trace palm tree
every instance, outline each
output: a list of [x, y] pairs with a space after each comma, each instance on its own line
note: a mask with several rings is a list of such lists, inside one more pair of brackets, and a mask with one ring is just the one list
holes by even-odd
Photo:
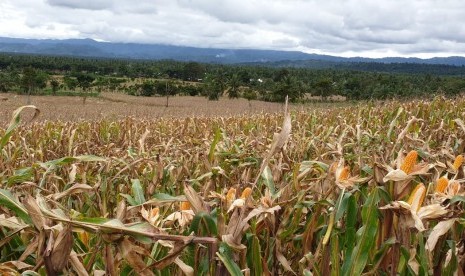
[[241, 83], [240, 82], [239, 76], [236, 74], [232, 74], [229, 78], [227, 83], [229, 87], [228, 93], [228, 97], [231, 98], [238, 98], [239, 96], [239, 88]]

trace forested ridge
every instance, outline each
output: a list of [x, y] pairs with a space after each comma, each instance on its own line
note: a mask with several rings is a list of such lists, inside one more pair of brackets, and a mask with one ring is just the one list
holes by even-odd
[[325, 68], [316, 61], [301, 61], [230, 65], [210, 64], [164, 60], [159, 61], [51, 56], [14, 54], [0, 54], [0, 91], [32, 94], [97, 93], [103, 91], [119, 92], [134, 95], [147, 96], [200, 95], [215, 100], [224, 95], [233, 98], [240, 97], [270, 101], [283, 101], [287, 94], [293, 102], [309, 99], [327, 100], [332, 96], [342, 96], [350, 100], [382, 99], [412, 97], [427, 97], [437, 95], [453, 96], [465, 91], [465, 66], [404, 63], [367, 63], [363, 62], [349, 63], [324, 63], [332, 65]]

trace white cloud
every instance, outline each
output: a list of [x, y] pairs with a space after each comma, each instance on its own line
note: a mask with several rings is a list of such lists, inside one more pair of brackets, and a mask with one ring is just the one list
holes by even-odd
[[201, 47], [250, 48], [293, 50], [351, 56], [357, 55], [370, 56], [398, 55], [402, 56], [455, 55], [465, 55], [465, 2], [461, 0], [413, 0], [409, 1], [397, 0], [381, 0], [376, 2], [369, 0], [321, 0], [223, 0], [219, 1], [201, 0], [79, 0], [1, 0], [0, 5], [0, 36], [40, 38], [91, 38], [108, 41], [121, 42], [159, 43]]
[[77, 0], [79, 1], [73, 0], [47, 0], [47, 3], [52, 6], [64, 7], [66, 8], [77, 9], [96, 10], [111, 9], [112, 7], [112, 3], [114, 3], [110, 0]]

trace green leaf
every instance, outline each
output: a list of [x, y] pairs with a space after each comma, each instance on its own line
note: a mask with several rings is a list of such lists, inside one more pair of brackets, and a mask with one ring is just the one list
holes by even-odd
[[8, 178], [7, 183], [8, 183], [7, 186], [9, 186], [15, 183], [21, 183], [27, 181], [28, 181], [31, 179], [33, 175], [33, 171], [31, 167], [27, 167], [29, 168], [24, 168], [16, 170], [15, 169], [14, 175]]
[[97, 217], [82, 217], [78, 219], [75, 219], [80, 222], [82, 222], [94, 224], [102, 224], [106, 223], [111, 220], [107, 218]]
[[138, 205], [134, 198], [130, 195], [126, 194], [119, 194], [123, 197], [126, 198], [126, 199], [131, 206], [136, 206]]
[[429, 264], [428, 257], [428, 253], [426, 252], [425, 245], [425, 240], [422, 232], [418, 232], [420, 233], [417, 233], [419, 247], [419, 251], [417, 252], [417, 256], [419, 260], [420, 265], [420, 269], [427, 270], [424, 272], [428, 271], [428, 262]]
[[[381, 262], [383, 259], [389, 248], [396, 243], [396, 238], [394, 237], [392, 237], [390, 238], [384, 242], [375, 254], [373, 258], [373, 262], [372, 262], [376, 269], [381, 263]], [[373, 274], [375, 274], [373, 269]]]
[[144, 189], [143, 188], [139, 180], [140, 179], [133, 179], [131, 180], [132, 184], [132, 195], [133, 193], [134, 200], [136, 203], [136, 205], [140, 205], [144, 203], [145, 203]]
[[272, 196], [273, 198], [276, 194], [276, 190], [275, 185], [273, 180], [273, 176], [270, 168], [268, 167], [270, 166], [266, 166], [262, 173], [262, 177]]
[[311, 160], [312, 161], [304, 161], [301, 163], [299, 171], [301, 172], [307, 169], [311, 168], [315, 168], [319, 169], [323, 171], [327, 171], [329, 169], [329, 165], [323, 162]]
[[171, 202], [186, 201], [186, 200], [185, 196], [172, 196], [168, 194], [164, 193], [157, 193], [152, 196], [152, 199], [155, 199], [160, 202]]
[[213, 140], [210, 146], [210, 148], [209, 152], [208, 157], [210, 164], [212, 164], [214, 160], [214, 155], [216, 146], [220, 140], [222, 136], [221, 131], [222, 130], [218, 127], [215, 127], [215, 132]]
[[217, 224], [215, 219], [211, 215], [204, 212], [202, 212], [196, 215], [195, 215], [191, 223], [190, 227], [189, 232], [193, 232], [206, 236], [214, 236], [218, 234]]
[[453, 204], [457, 202], [465, 202], [465, 196], [461, 196], [457, 195], [453, 197], [452, 197], [450, 201], [450, 204]]
[[248, 242], [249, 246], [247, 248], [248, 252], [247, 253], [247, 262], [253, 273], [250, 274], [255, 275], [262, 275], [263, 273], [262, 261], [261, 256], [261, 251], [259, 239], [254, 235], [250, 235], [249, 239], [248, 237]]
[[82, 162], [103, 162], [107, 160], [104, 158], [93, 155], [81, 155], [79, 156], [69, 156], [49, 161], [48, 161], [44, 163], [47, 167], [49, 166], [56, 165], [56, 166], [69, 164], [73, 163], [77, 161]]
[[341, 195], [343, 199], [339, 198], [337, 202], [341, 202], [339, 206], [337, 206], [335, 221], [339, 221], [347, 210], [349, 198], [353, 195], [352, 194], [348, 192]]
[[[150, 224], [146, 222], [139, 222], [141, 223], [130, 224], [132, 225], [127, 225], [127, 228], [133, 230], [141, 232], [145, 232], [149, 233], [153, 231], [154, 228], [155, 227]], [[140, 242], [141, 242], [145, 244], [153, 244], [153, 240], [151, 238], [144, 235], [140, 235], [134, 234], [134, 238]]]
[[243, 275], [243, 274], [239, 266], [233, 261], [233, 258], [230, 247], [224, 243], [221, 243], [219, 250], [216, 254], [221, 261], [225, 266], [229, 273], [233, 276]]
[[279, 233], [279, 239], [283, 240], [287, 238], [293, 238], [293, 234], [296, 230], [298, 227], [301, 220], [303, 209], [301, 204], [300, 206], [296, 206], [294, 209], [293, 215], [288, 217], [288, 219], [291, 219], [290, 225], [287, 225], [281, 233]]
[[370, 194], [362, 208], [362, 219], [363, 225], [357, 232], [357, 243], [353, 251], [344, 262], [342, 272], [343, 275], [361, 275], [367, 263], [371, 251], [375, 243], [378, 226], [378, 209], [379, 195], [378, 188], [374, 188]]
[[0, 189], [0, 205], [4, 206], [8, 208], [12, 211], [18, 216], [25, 222], [32, 225], [32, 221], [25, 207], [19, 202], [16, 199], [11, 193], [10, 191], [4, 189]]
[[331, 261], [332, 265], [331, 274], [333, 276], [339, 276], [340, 274], [340, 258], [339, 251], [340, 253], [339, 242], [339, 233], [333, 233], [332, 237], [331, 238], [331, 253], [330, 251], [331, 257]]
[[358, 207], [357, 208], [355, 197], [352, 195], [348, 198], [347, 203], [347, 216], [345, 222], [346, 229], [344, 237], [345, 238], [344, 243], [346, 249], [345, 254], [345, 256], [350, 256], [352, 253], [356, 243], [356, 229], [355, 229], [357, 221]]

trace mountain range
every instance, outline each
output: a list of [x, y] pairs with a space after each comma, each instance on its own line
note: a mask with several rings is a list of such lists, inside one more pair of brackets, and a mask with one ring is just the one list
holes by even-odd
[[47, 39], [28, 39], [0, 37], [0, 52], [11, 53], [90, 57], [157, 60], [164, 59], [169, 59], [181, 61], [191, 61], [209, 63], [232, 64], [246, 63], [265, 64], [277, 66], [319, 67], [334, 63], [369, 63], [388, 64], [399, 63], [459, 66], [465, 66], [465, 57], [456, 56], [446, 57], [438, 57], [427, 59], [413, 58], [391, 57], [377, 59], [360, 57], [353, 57], [349, 58], [326, 55], [310, 54], [297, 51], [289, 51], [246, 49], [230, 49], [202, 48], [168, 45], [155, 44], [121, 43], [101, 42], [90, 39], [67, 39], [63, 40]]

